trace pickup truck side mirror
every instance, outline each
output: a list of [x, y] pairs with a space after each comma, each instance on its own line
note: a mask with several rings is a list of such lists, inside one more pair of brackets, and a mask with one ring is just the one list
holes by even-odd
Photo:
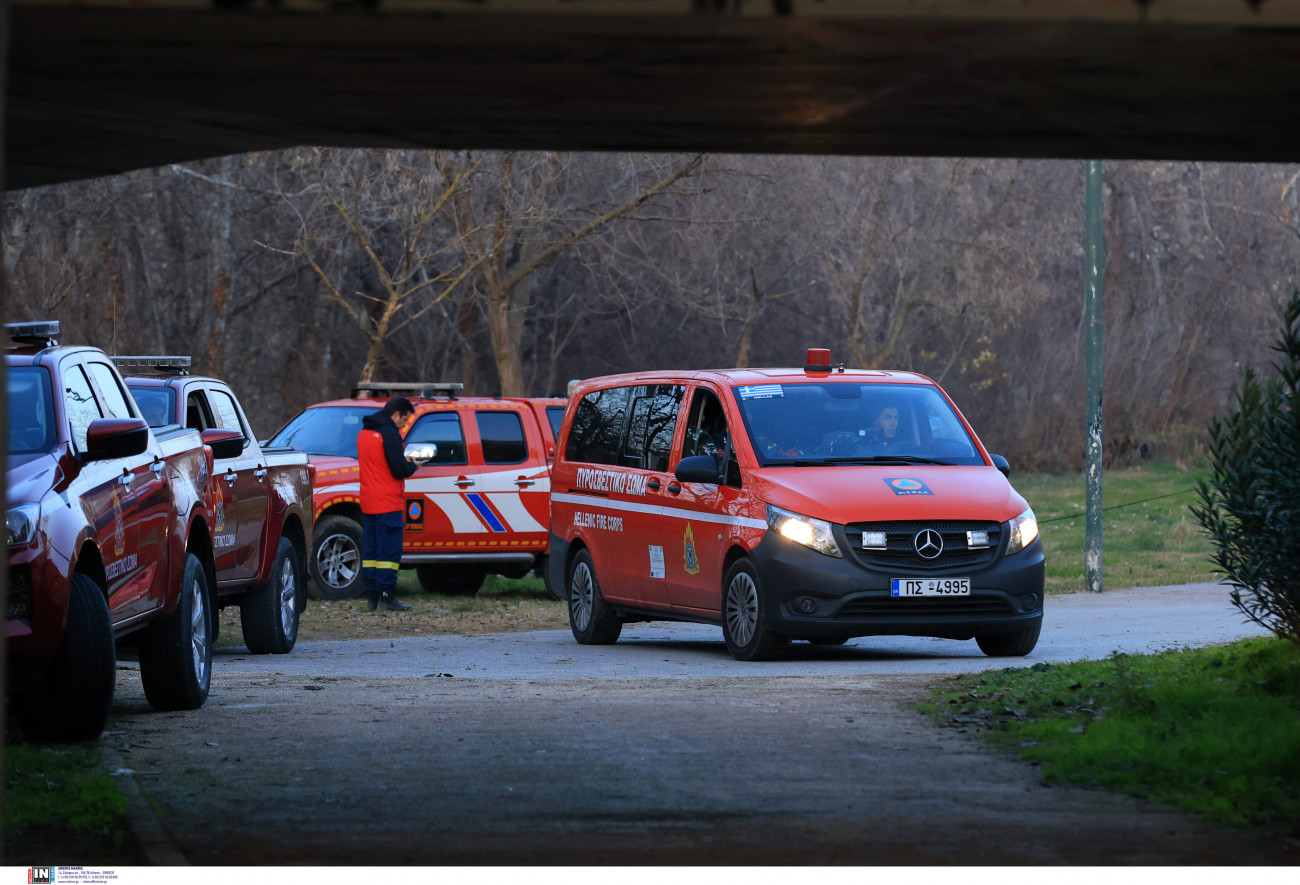
[[990, 454], [990, 458], [994, 465], [1005, 477], [1010, 478], [1010, 470], [1009, 463], [1006, 458], [1000, 455]]
[[435, 458], [437, 453], [437, 446], [433, 443], [411, 443], [404, 446], [404, 456], [421, 464], [427, 464]]
[[149, 428], [146, 420], [135, 418], [102, 418], [91, 422], [87, 431], [87, 448], [84, 458], [87, 462], [134, 456], [146, 451], [149, 440]]
[[238, 431], [212, 428], [201, 432], [203, 443], [212, 449], [214, 458], [223, 459], [238, 457], [244, 451], [246, 440]]
[[717, 485], [720, 481], [720, 469], [718, 461], [715, 457], [708, 455], [697, 455], [680, 459], [674, 471], [675, 478], [682, 482], [707, 483]]

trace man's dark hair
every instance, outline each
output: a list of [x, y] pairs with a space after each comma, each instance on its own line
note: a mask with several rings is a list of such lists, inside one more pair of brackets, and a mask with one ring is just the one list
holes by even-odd
[[391, 398], [385, 404], [381, 411], [384, 415], [390, 417], [396, 414], [414, 413], [414, 408], [409, 399], [400, 396]]

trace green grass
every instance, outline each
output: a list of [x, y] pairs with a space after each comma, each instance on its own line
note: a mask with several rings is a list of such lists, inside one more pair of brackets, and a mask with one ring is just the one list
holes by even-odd
[[[1210, 561], [1211, 546], [1187, 507], [1197, 499], [1192, 490], [1205, 471], [1189, 469], [1170, 462], [1157, 462], [1130, 469], [1106, 471], [1103, 476], [1103, 507], [1112, 508], [1103, 513], [1103, 582], [1106, 589], [1169, 585], [1218, 580]], [[1049, 594], [1085, 591], [1084, 558], [1086, 501], [1083, 473], [1067, 476], [1012, 475], [1013, 486], [1028, 500], [1039, 520], [1046, 558], [1046, 589]]]
[[4, 854], [7, 862], [50, 864], [75, 862], [79, 857], [132, 856], [133, 844], [125, 817], [129, 803], [111, 776], [104, 771], [98, 751], [91, 745], [48, 746], [19, 743], [5, 743]]
[[1215, 821], [1235, 825], [1275, 825], [1300, 834], [1300, 647], [1276, 638], [1247, 640], [1225, 646], [1140, 656], [1116, 654], [1102, 661], [1050, 664], [955, 677], [940, 684], [925, 707], [943, 725], [973, 729], [1021, 758], [1042, 763], [1045, 781], [1102, 787], [1198, 812]]

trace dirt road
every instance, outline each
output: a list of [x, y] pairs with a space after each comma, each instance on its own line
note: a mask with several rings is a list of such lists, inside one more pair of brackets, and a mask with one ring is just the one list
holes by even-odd
[[446, 677], [356, 677], [275, 675], [270, 657], [266, 673], [216, 673], [211, 698], [201, 711], [163, 715], [148, 709], [135, 671], [121, 670], [109, 742], [157, 813], [159, 861], [201, 865], [718, 864], [984, 865], [1295, 864], [1296, 850], [1107, 792], [1042, 786], [1036, 768], [995, 755], [967, 734], [932, 726], [909, 707], [935, 676], [487, 680]]

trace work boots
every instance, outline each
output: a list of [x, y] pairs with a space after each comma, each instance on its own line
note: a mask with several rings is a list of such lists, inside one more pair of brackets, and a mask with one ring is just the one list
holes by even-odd
[[376, 610], [388, 612], [409, 611], [411, 607], [403, 604], [398, 601], [395, 594], [387, 592], [377, 598], [371, 597], [374, 602]]

